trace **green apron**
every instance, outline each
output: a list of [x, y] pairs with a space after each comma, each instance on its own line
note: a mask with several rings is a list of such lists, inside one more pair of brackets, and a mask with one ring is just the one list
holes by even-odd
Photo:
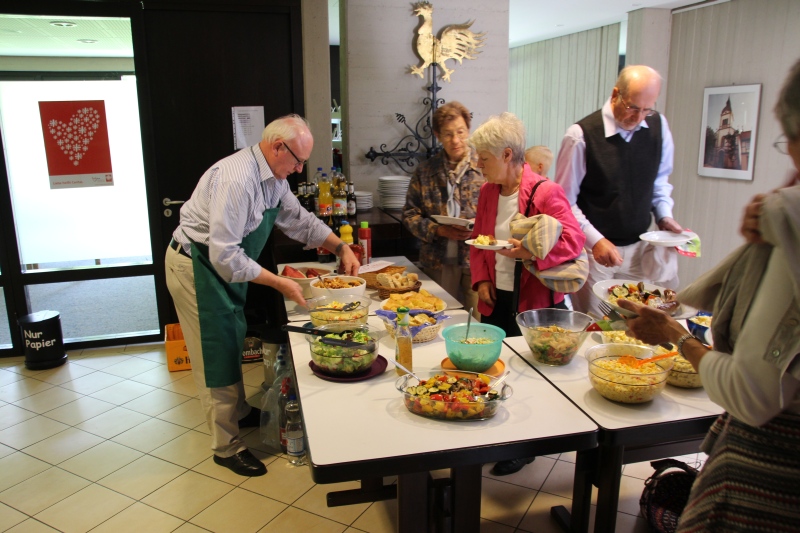
[[[192, 242], [191, 246], [204, 366], [206, 387], [223, 387], [232, 385], [242, 380], [241, 366], [243, 345], [247, 327], [244, 312], [248, 282], [229, 283], [221, 278], [209, 260], [209, 251], [208, 246]], [[277, 207], [264, 210], [262, 222], [256, 230], [244, 237], [240, 245], [246, 255], [251, 258], [257, 258], [261, 253], [273, 228], [275, 220], [280, 210], [280, 203]]]

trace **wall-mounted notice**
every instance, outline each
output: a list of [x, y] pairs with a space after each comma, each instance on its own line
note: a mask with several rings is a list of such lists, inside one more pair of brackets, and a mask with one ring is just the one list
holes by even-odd
[[113, 186], [113, 177], [105, 107], [103, 99], [93, 101], [39, 101], [39, 107], [51, 189], [103, 186]]
[[243, 106], [239, 107], [232, 107], [232, 117], [234, 141], [234, 149], [237, 150], [257, 144], [261, 141], [261, 136], [265, 127], [264, 110], [264, 106]]

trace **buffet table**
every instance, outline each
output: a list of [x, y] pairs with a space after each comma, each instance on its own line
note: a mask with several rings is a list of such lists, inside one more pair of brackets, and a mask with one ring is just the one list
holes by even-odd
[[[421, 288], [426, 290], [446, 303], [448, 311], [463, 308], [462, 304], [426, 275], [409, 260], [402, 256], [392, 256], [388, 257], [373, 258], [373, 261], [386, 261], [398, 266], [406, 267], [405, 273], [416, 273], [422, 283]], [[306, 321], [310, 320], [308, 308], [301, 307], [291, 300], [284, 299], [289, 322]], [[302, 262], [290, 264], [293, 268], [310, 267], [332, 270], [334, 263]], [[367, 288], [365, 295], [373, 299], [373, 303], [370, 309], [370, 314], [374, 315], [381, 301], [377, 290]], [[282, 272], [286, 264], [279, 264], [277, 272]]]
[[[422, 417], [407, 410], [395, 385], [398, 375], [390, 363], [384, 373], [365, 381], [334, 383], [320, 379], [311, 372], [309, 346], [303, 334], [291, 333], [290, 341], [308, 445], [310, 469], [315, 483], [331, 483], [397, 475], [398, 532], [428, 531], [434, 520], [455, 532], [478, 532], [480, 527], [481, 465], [513, 458], [593, 449], [596, 445], [597, 425], [507, 346], [502, 347], [501, 359], [511, 373], [506, 382], [513, 388], [513, 396], [505, 402], [493, 418], [482, 421], [444, 421]], [[440, 334], [435, 340], [414, 345], [413, 371], [418, 372], [441, 371], [441, 363], [446, 356], [444, 341]], [[447, 517], [437, 513], [432, 501], [430, 471], [450, 468], [450, 503]], [[379, 342], [378, 353], [385, 358], [394, 358], [394, 340], [386, 334]], [[445, 325], [467, 322], [467, 311], [447, 308]], [[371, 316], [368, 323], [381, 331], [386, 331], [379, 317]]]
[[594, 390], [588, 379], [588, 362], [583, 355], [587, 349], [603, 340], [594, 332], [584, 343], [570, 365], [556, 367], [544, 365], [535, 361], [523, 337], [508, 338], [505, 343], [528, 365], [547, 380], [599, 426], [598, 448], [580, 450], [577, 455], [573, 493], [573, 505], [571, 517], [564, 507], [555, 507], [550, 511], [565, 531], [583, 532], [588, 530], [592, 483], [598, 487], [598, 492], [594, 531], [600, 533], [615, 531], [622, 465], [696, 452], [708, 429], [723, 409], [711, 401], [703, 389], [684, 389], [668, 385], [660, 396], [649, 402], [641, 404], [623, 404], [607, 400]]

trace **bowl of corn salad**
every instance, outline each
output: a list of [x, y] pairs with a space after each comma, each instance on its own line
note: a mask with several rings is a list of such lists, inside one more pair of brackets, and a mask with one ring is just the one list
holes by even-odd
[[586, 351], [586, 358], [589, 364], [589, 380], [595, 390], [606, 399], [622, 403], [644, 403], [652, 400], [662, 392], [666, 385], [669, 373], [674, 363], [672, 357], [634, 367], [619, 360], [621, 356], [630, 355], [642, 360], [654, 355], [653, 349], [649, 346], [626, 344], [599, 344]]

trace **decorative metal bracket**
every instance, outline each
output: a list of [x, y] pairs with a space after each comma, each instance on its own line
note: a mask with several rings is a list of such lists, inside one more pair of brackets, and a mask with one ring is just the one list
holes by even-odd
[[410, 133], [400, 139], [393, 148], [387, 149], [388, 144], [381, 144], [379, 152], [372, 147], [364, 156], [373, 162], [380, 157], [382, 164], [387, 165], [392, 161], [398, 165], [403, 172], [411, 175], [420, 161], [429, 159], [440, 151], [441, 147], [433, 133], [432, 126], [432, 117], [437, 108], [446, 102], [437, 96], [438, 92], [441, 88], [437, 82], [437, 63], [431, 63], [432, 83], [426, 89], [432, 95], [424, 98], [422, 103], [428, 109], [418, 120], [413, 130], [406, 121], [406, 117], [400, 113], [395, 113], [396, 120], [405, 126]]

